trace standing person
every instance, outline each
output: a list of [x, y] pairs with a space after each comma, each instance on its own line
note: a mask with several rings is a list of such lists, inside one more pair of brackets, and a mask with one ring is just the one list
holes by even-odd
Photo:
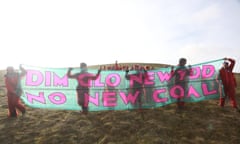
[[[235, 89], [237, 86], [236, 80], [234, 76], [233, 72], [232, 72], [235, 65], [235, 60], [231, 58], [224, 58], [225, 62], [224, 60], [223, 66], [219, 71], [219, 75], [222, 82], [223, 88], [224, 86], [224, 91], [225, 95], [226, 96], [224, 97], [220, 97], [220, 106], [223, 107], [224, 107], [225, 101], [225, 97], [230, 97], [228, 98], [230, 98], [232, 105], [232, 107], [236, 109], [237, 112], [240, 112], [240, 110], [238, 109], [235, 97], [236, 93], [236, 89]], [[230, 66], [229, 64], [230, 61]]]
[[119, 66], [117, 59], [115, 62], [115, 65], [114, 70], [121, 70], [120, 64]]
[[81, 63], [80, 66], [80, 73], [77, 73], [72, 75], [71, 72], [72, 68], [69, 68], [68, 72], [67, 73], [68, 78], [72, 78], [77, 80], [78, 82], [77, 88], [76, 89], [77, 93], [78, 103], [81, 107], [82, 108], [82, 112], [83, 114], [87, 114], [88, 112], [89, 94], [89, 88], [91, 85], [91, 80], [95, 80], [99, 77], [101, 70], [102, 69], [99, 69], [97, 74], [95, 75], [92, 74], [88, 72], [87, 68], [87, 64], [85, 63]]
[[[137, 106], [140, 111], [142, 110], [142, 96], [143, 96], [145, 92], [144, 87], [144, 81], [146, 77], [147, 79], [147, 73], [146, 69], [142, 68], [142, 70], [139, 65], [135, 65], [134, 68], [135, 72], [133, 74], [129, 74], [129, 70], [127, 69], [125, 74], [125, 78], [132, 81], [132, 85], [129, 86], [130, 90], [129, 92], [131, 92], [133, 96], [134, 95], [136, 94], [134, 93], [138, 93], [138, 96], [136, 100], [137, 100], [135, 105], [133, 106]], [[141, 79], [140, 82], [136, 81], [132, 78], [135, 78], [133, 77]], [[138, 107], [137, 105], [138, 103]]]
[[185, 105], [184, 98], [187, 94], [188, 77], [189, 76], [191, 75], [191, 66], [188, 67], [188, 68], [185, 66], [187, 62], [187, 59], [185, 58], [180, 58], [179, 60], [179, 64], [178, 64], [176, 69], [174, 70], [172, 66], [171, 74], [171, 78], [175, 77], [174, 86], [179, 86], [183, 91], [183, 95], [179, 89], [176, 89], [176, 94], [178, 95], [177, 104], [178, 109], [182, 109], [184, 106]]
[[7, 73], [5, 75], [5, 83], [7, 91], [8, 103], [8, 109], [9, 111], [8, 116], [11, 117], [17, 117], [18, 113], [17, 114], [17, 109], [22, 112], [23, 116], [25, 114], [26, 110], [25, 106], [21, 103], [20, 98], [20, 97], [22, 93], [20, 83], [20, 78], [26, 75], [26, 71], [20, 64], [20, 70], [22, 71], [21, 73], [15, 72], [15, 71], [13, 67], [7, 67]]
[[[155, 85], [154, 81], [153, 83], [144, 83], [145, 95], [145, 100], [148, 107], [154, 108], [156, 103], [155, 102], [153, 98], [153, 94], [155, 86]], [[143, 68], [147, 71], [152, 70], [150, 66], [147, 65]], [[148, 72], [147, 72], [145, 77], [147, 78], [143, 79], [147, 81], [151, 79], [148, 78], [150, 78]]]

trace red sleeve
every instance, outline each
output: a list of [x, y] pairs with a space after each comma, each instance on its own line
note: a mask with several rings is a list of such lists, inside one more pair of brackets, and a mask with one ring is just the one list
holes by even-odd
[[221, 68], [219, 72], [220, 78], [224, 83], [226, 80], [225, 76], [225, 72], [223, 68]]
[[235, 60], [230, 58], [228, 59], [231, 63], [229, 67], [230, 68], [230, 72], [231, 70], [232, 72], [235, 65]]
[[16, 93], [17, 82], [17, 78], [10, 78], [6, 77], [5, 80], [5, 84], [8, 92], [12, 93]]

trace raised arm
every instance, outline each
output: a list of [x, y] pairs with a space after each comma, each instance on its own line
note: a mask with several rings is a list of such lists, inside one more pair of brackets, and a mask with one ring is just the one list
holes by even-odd
[[230, 71], [233, 71], [233, 69], [235, 65], [235, 60], [231, 58], [227, 58], [228, 62], [229, 60], [230, 62], [231, 63], [229, 67]]
[[149, 80], [149, 76], [147, 70], [147, 68], [146, 67], [142, 67], [144, 74], [143, 76], [145, 77], [143, 78]]
[[188, 67], [187, 73], [188, 71], [188, 76], [192, 76], [193, 74], [192, 66], [190, 64]]
[[127, 68], [126, 70], [125, 77], [128, 81], [130, 78], [129, 74], [128, 76], [129, 69]]
[[20, 71], [21, 69], [20, 77], [21, 77], [25, 76], [27, 72], [22, 66], [21, 64], [20, 67]]
[[171, 66], [170, 76], [169, 80], [173, 78], [175, 75], [176, 74], [174, 70], [174, 66]]
[[99, 69], [97, 74], [92, 76], [91, 79], [92, 80], [96, 80], [99, 76], [101, 72], [101, 68]]
[[67, 74], [68, 78], [77, 78], [77, 77], [76, 73], [75, 75], [71, 74], [71, 72], [73, 68], [69, 68]]

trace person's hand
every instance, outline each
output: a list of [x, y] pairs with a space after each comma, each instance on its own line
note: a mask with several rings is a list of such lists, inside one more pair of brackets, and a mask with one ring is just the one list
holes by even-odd
[[142, 68], [144, 72], [147, 72], [147, 68], [143, 66]]
[[23, 69], [22, 64], [20, 64], [20, 70], [24, 70], [24, 67]]

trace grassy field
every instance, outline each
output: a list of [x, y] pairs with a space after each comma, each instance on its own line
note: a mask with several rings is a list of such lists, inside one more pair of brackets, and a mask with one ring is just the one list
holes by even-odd
[[[240, 113], [235, 112], [231, 107], [229, 100], [226, 104], [226, 108], [221, 108], [217, 105], [219, 100], [212, 100], [195, 103], [187, 103], [185, 109], [181, 112], [176, 113], [176, 108], [175, 104], [169, 105], [161, 108], [144, 110], [141, 114], [137, 111], [115, 111], [91, 112], [87, 115], [82, 115], [75, 111], [36, 109], [27, 107], [27, 114], [23, 117], [21, 116], [16, 119], [14, 118], [7, 118], [7, 99], [5, 93], [5, 88], [1, 87], [0, 92], [0, 144], [83, 144], [189, 144], [240, 144]], [[240, 90], [238, 87], [237, 92], [237, 101], [240, 105]], [[240, 87], [240, 75], [236, 74], [238, 84]], [[1, 78], [0, 87], [3, 86], [3, 82]], [[5, 72], [1, 72], [1, 77]]]

